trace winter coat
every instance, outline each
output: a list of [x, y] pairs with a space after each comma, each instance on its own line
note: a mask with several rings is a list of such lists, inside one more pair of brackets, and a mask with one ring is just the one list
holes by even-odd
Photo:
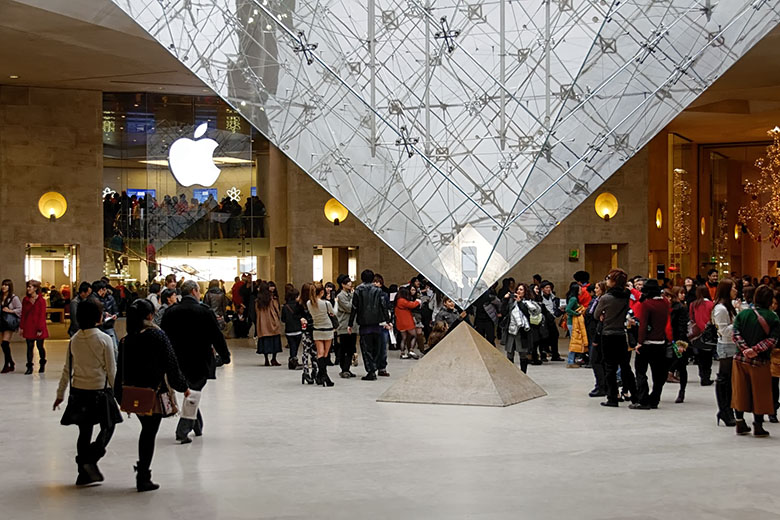
[[216, 287], [208, 290], [204, 297], [203, 301], [216, 315], [225, 317], [225, 315], [228, 302], [227, 297], [222, 289]]
[[569, 352], [584, 353], [588, 352], [588, 339], [584, 316], [585, 307], [579, 307], [578, 309], [579, 315], [571, 316], [571, 325], [572, 327], [569, 348]]
[[22, 301], [22, 310], [20, 324], [21, 334], [23, 338], [32, 340], [37, 339], [45, 339], [49, 337], [46, 321], [46, 303], [43, 297], [39, 295], [34, 302], [26, 295]]
[[396, 308], [395, 312], [396, 320], [396, 327], [398, 331], [407, 331], [415, 329], [415, 323], [414, 318], [412, 315], [412, 309], [416, 309], [420, 307], [421, 303], [419, 300], [409, 301], [403, 298], [396, 298]]
[[277, 336], [281, 334], [281, 328], [280, 309], [278, 300], [272, 298], [270, 303], [266, 308], [262, 309], [256, 306], [257, 319], [256, 328], [258, 337], [266, 337]]

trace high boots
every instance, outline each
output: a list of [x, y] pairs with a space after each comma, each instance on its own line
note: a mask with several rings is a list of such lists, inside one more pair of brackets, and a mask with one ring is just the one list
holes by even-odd
[[327, 371], [327, 365], [328, 357], [322, 357], [317, 359], [317, 363], [319, 369], [317, 377], [317, 384], [323, 386], [331, 387], [335, 385], [329, 377]]
[[2, 341], [2, 349], [4, 357], [4, 363], [1, 373], [13, 372], [15, 368], [11, 353], [10, 344], [8, 341]]
[[137, 472], [136, 477], [136, 483], [137, 491], [140, 492], [150, 491], [159, 489], [160, 486], [151, 480], [151, 471], [149, 467], [142, 468], [140, 462], [137, 462], [133, 469]]
[[40, 359], [39, 362], [39, 373], [44, 373], [45, 371], [45, 366], [47, 362], [47, 360], [45, 359]]

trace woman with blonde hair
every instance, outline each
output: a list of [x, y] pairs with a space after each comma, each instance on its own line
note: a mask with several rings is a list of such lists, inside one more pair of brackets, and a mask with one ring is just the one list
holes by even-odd
[[307, 304], [307, 308], [312, 317], [313, 323], [313, 339], [316, 345], [317, 357], [317, 365], [318, 371], [316, 381], [317, 385], [332, 387], [334, 384], [327, 374], [327, 364], [328, 356], [334, 336], [335, 329], [332, 317], [335, 317], [335, 313], [330, 301], [326, 299], [326, 294], [324, 286], [320, 283], [315, 283], [310, 287], [309, 298]]

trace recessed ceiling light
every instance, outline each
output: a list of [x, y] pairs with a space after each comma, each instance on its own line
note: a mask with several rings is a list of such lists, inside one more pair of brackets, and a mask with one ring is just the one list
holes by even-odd
[[10, 75], [9, 78], [12, 79], [19, 79], [19, 76], [17, 75]]

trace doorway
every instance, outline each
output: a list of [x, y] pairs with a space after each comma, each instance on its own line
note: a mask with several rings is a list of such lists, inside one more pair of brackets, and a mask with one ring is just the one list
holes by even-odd
[[585, 244], [585, 268], [591, 275], [591, 280], [602, 280], [610, 270], [618, 267], [627, 265], [628, 253], [628, 244]]
[[74, 289], [78, 278], [79, 267], [79, 246], [72, 244], [49, 245], [43, 244], [27, 244], [25, 254], [25, 280], [35, 279], [41, 281], [42, 285], [59, 289], [64, 285]]

